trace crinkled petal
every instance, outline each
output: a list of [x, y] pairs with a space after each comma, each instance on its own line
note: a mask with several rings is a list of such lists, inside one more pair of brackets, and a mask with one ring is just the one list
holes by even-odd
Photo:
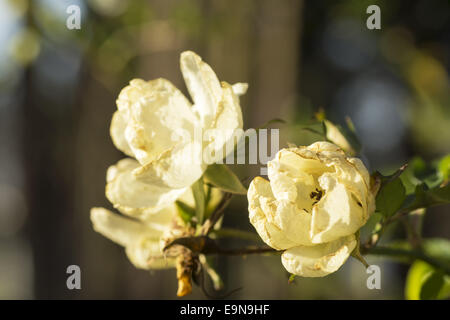
[[171, 258], [167, 258], [163, 255], [161, 246], [159, 241], [154, 241], [150, 239], [143, 238], [138, 242], [130, 246], [126, 247], [126, 252], [127, 256], [134, 266], [141, 269], [160, 269], [171, 268], [175, 266], [175, 259]]
[[134, 171], [134, 175], [140, 182], [149, 184], [160, 187], [164, 189], [171, 188], [182, 188], [189, 187], [201, 177], [207, 166], [207, 164], [203, 162], [201, 144], [194, 142], [183, 145], [179, 145], [173, 149], [166, 152], [159, 158], [142, 167], [138, 168]]
[[248, 84], [246, 83], [236, 83], [232, 85], [232, 87], [233, 91], [236, 96], [241, 96], [245, 94], [247, 92], [248, 88]]
[[283, 253], [281, 258], [283, 266], [285, 267], [287, 271], [298, 276], [309, 277], [323, 277], [338, 270], [345, 262], [357, 244], [354, 234], [350, 236], [344, 237], [331, 242], [310, 246], [297, 246], [287, 250]]
[[356, 169], [359, 173], [363, 179], [368, 188], [369, 188], [370, 184], [370, 175], [368, 171], [363, 163], [360, 159], [356, 158], [348, 158], [348, 160]]
[[194, 129], [198, 125], [198, 121], [192, 110], [190, 103], [178, 89], [166, 79], [157, 79], [148, 82], [142, 90], [142, 96], [133, 104], [129, 107], [130, 113], [130, 118], [125, 131], [125, 137], [137, 160], [144, 165], [156, 159], [161, 154], [183, 141], [189, 141], [193, 139]]
[[276, 201], [277, 205], [276, 214], [274, 219], [276, 224], [282, 231], [286, 237], [297, 245], [312, 245], [310, 234], [311, 226], [311, 214], [305, 210], [298, 208], [295, 203], [283, 200]]
[[270, 183], [266, 180], [260, 177], [256, 177], [250, 184], [247, 196], [248, 196], [249, 207], [248, 208], [250, 221], [264, 242], [270, 246], [278, 250], [286, 249], [296, 245], [296, 243], [288, 239], [282, 230], [275, 224], [274, 217], [277, 207], [276, 200], [274, 197], [270, 187]]
[[169, 268], [174, 266], [174, 259], [166, 259], [163, 255], [161, 245], [161, 238], [165, 232], [169, 230], [171, 222], [167, 222], [167, 217], [162, 217], [167, 213], [165, 210], [154, 215], [144, 223], [121, 216], [103, 208], [91, 208], [91, 220], [94, 226], [94, 230], [116, 243], [124, 247], [127, 255], [130, 260], [137, 268], [146, 269], [154, 269]]
[[313, 174], [315, 175], [332, 170], [319, 160], [315, 152], [310, 151], [309, 149], [303, 148], [290, 148], [286, 149], [283, 149], [278, 152], [273, 160], [269, 164], [272, 162], [274, 163], [278, 163], [277, 171], [285, 171], [289, 173], [293, 177], [297, 176], [299, 172], [303, 172], [307, 174]]
[[129, 85], [123, 88], [120, 93], [116, 102], [118, 109], [122, 114], [127, 123], [128, 120], [131, 106], [138, 101], [141, 97], [145, 96], [146, 92], [148, 93], [148, 82], [141, 79], [134, 79], [130, 81]]
[[151, 233], [153, 240], [158, 240], [162, 236], [162, 232], [153, 229], [140, 222], [114, 213], [104, 208], [91, 208], [91, 221], [95, 231], [101, 234], [116, 243], [124, 247], [132, 245], [139, 242], [143, 237], [147, 237]]
[[181, 194], [185, 192], [185, 188], [174, 189], [170, 188], [157, 186], [153, 184], [148, 184], [137, 179], [133, 172], [139, 167], [139, 163], [132, 159], [123, 159], [109, 169], [107, 175], [106, 195], [110, 202], [117, 208], [123, 212], [128, 212], [132, 213], [135, 208], [145, 208], [149, 212], [156, 212], [173, 203]]
[[340, 153], [341, 155], [345, 155], [345, 154], [342, 149], [338, 146], [332, 143], [325, 141], [319, 141], [314, 143], [307, 147], [307, 149], [316, 153], [328, 152], [333, 153]]
[[125, 138], [125, 132], [127, 124], [124, 118], [120, 112], [116, 111], [113, 115], [110, 128], [110, 134], [113, 142], [117, 149], [118, 149], [130, 157], [134, 157], [134, 154], [128, 143], [128, 142]]
[[202, 61], [201, 57], [191, 51], [184, 51], [180, 57], [180, 67], [188, 90], [194, 102], [193, 108], [198, 114], [202, 120], [203, 126], [205, 128], [209, 128], [216, 115], [218, 106], [222, 98], [222, 90], [218, 78], [210, 66]]
[[216, 117], [212, 124], [212, 128], [205, 132], [205, 138], [208, 142], [207, 148], [204, 152], [204, 160], [209, 164], [214, 163], [226, 157], [229, 152], [233, 152], [237, 143], [243, 134], [243, 124], [242, 113], [238, 98], [233, 91], [230, 85], [226, 82], [222, 82], [223, 94], [222, 99], [218, 106]]
[[339, 182], [332, 174], [326, 173], [319, 178], [319, 182], [322, 189], [325, 190], [325, 194], [319, 203], [317, 203], [313, 209], [311, 236], [314, 243], [321, 243], [335, 240], [343, 236], [346, 236], [354, 233], [363, 226], [366, 221], [363, 207], [361, 203], [349, 187]]

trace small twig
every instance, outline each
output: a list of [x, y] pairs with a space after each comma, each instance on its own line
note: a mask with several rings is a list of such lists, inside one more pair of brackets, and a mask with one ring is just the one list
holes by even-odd
[[248, 247], [236, 249], [225, 249], [218, 247], [204, 254], [212, 254], [231, 255], [242, 255], [255, 254], [276, 253], [280, 253], [283, 251], [279, 251], [274, 249], [270, 247], [262, 247], [250, 246], [252, 247]]
[[238, 239], [251, 241], [259, 243], [261, 242], [261, 238], [256, 234], [254, 233], [236, 229], [226, 228], [220, 228], [222, 229], [212, 231], [214, 235], [218, 237], [219, 238], [236, 238]]
[[235, 255], [257, 254], [268, 253], [274, 253], [281, 252], [267, 246], [257, 247], [259, 246], [252, 246], [235, 249], [226, 249], [222, 248], [218, 245], [216, 241], [206, 236], [197, 236], [195, 237], [184, 237], [178, 238], [167, 244], [163, 249], [163, 251], [167, 250], [171, 247], [175, 245], [180, 245], [188, 249], [196, 254], [203, 254], [207, 255], [212, 254]]

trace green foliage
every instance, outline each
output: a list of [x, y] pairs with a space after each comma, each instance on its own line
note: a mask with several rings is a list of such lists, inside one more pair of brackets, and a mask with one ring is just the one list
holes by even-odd
[[383, 186], [378, 193], [376, 199], [376, 205], [377, 211], [381, 213], [385, 217], [389, 217], [396, 213], [402, 206], [405, 200], [406, 196], [406, 191], [404, 186], [400, 178], [396, 178]]
[[405, 290], [405, 298], [409, 300], [417, 300], [440, 299], [444, 299], [450, 296], [450, 277], [444, 274], [441, 270], [437, 270], [427, 263], [417, 259], [410, 268], [407, 276]]
[[383, 176], [377, 172], [374, 174], [381, 179], [381, 187], [377, 195], [376, 200], [377, 211], [383, 214], [384, 217], [389, 217], [401, 210], [406, 212], [421, 208], [427, 208], [432, 206], [450, 203], [450, 185], [446, 184], [449, 172], [450, 156], [446, 156], [433, 164], [429, 165], [422, 159], [418, 157], [413, 158], [409, 163], [407, 168], [403, 170], [404, 166], [390, 176]]
[[424, 250], [428, 255], [437, 259], [441, 259], [442, 261], [448, 265], [450, 265], [450, 241], [446, 239], [438, 238], [430, 238], [423, 241], [422, 246]]
[[441, 271], [432, 271], [430, 275], [423, 281], [422, 287], [420, 293], [420, 299], [424, 300], [437, 299], [438, 299], [440, 293], [444, 286], [445, 281], [444, 276], [445, 276], [443, 272]]
[[176, 201], [175, 203], [176, 205], [178, 214], [181, 218], [186, 224], [190, 224], [193, 217], [195, 216], [196, 212], [194, 208], [193, 208], [181, 201]]
[[288, 281], [289, 284], [293, 283], [295, 280], [296, 275], [294, 274], [290, 274]]
[[204, 174], [205, 183], [206, 182], [226, 192], [237, 194], [246, 195], [247, 191], [238, 178], [226, 165], [222, 164], [211, 164], [207, 169]]
[[420, 175], [420, 174], [426, 167], [426, 163], [422, 158], [418, 157], [414, 157], [408, 162], [408, 166], [401, 176], [402, 181], [406, 189], [407, 194], [413, 194], [416, 186], [422, 183], [422, 181], [416, 177]]
[[446, 204], [450, 203], [450, 184], [443, 187], [436, 187], [432, 189], [428, 189], [427, 184], [423, 183], [417, 186], [416, 185], [414, 196], [410, 198], [409, 203], [404, 210], [411, 211], [420, 208], [426, 208], [431, 207], [437, 205]]
[[195, 203], [196, 208], [195, 208], [197, 220], [198, 224], [202, 224], [204, 219], [206, 203], [206, 198], [204, 190], [204, 186], [203, 179], [201, 178], [195, 182], [191, 187]]
[[450, 155], [447, 155], [440, 160], [437, 167], [438, 167], [439, 173], [441, 175], [441, 179], [444, 180], [444, 181], [449, 179], [450, 173]]
[[419, 157], [415, 157], [410, 160], [408, 167], [403, 173], [401, 177], [407, 191], [407, 194], [411, 194], [415, 193], [415, 190], [418, 185], [425, 183], [428, 188], [433, 188], [437, 187], [447, 180], [449, 176], [450, 170], [450, 155], [448, 155], [428, 165], [423, 159]]

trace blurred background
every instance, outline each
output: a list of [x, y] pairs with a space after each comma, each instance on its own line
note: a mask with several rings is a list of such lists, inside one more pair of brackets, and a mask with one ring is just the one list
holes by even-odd
[[[289, 122], [280, 126], [281, 148], [288, 143], [307, 144], [319, 138], [301, 128], [322, 107], [331, 120], [342, 124], [346, 115], [352, 117], [364, 146], [364, 159], [370, 168], [387, 172], [399, 166], [416, 154], [429, 161], [450, 152], [450, 5], [448, 0], [379, 1], [351, 0], [341, 1], [255, 0], [0, 0], [0, 299], [133, 299], [176, 298], [175, 270], [148, 272], [135, 269], [127, 259], [123, 249], [92, 230], [88, 212], [92, 206], [112, 207], [104, 196], [106, 168], [124, 156], [113, 145], [109, 136], [109, 127], [118, 93], [133, 78], [151, 79], [164, 76], [186, 93], [178, 62], [180, 53], [188, 49], [197, 52], [210, 64], [222, 81], [250, 83], [248, 93], [241, 99], [246, 128], [257, 127], [273, 118], [283, 118]], [[266, 299], [402, 299], [407, 267], [369, 256], [368, 262], [382, 265], [382, 290], [369, 290], [366, 286], [367, 275], [362, 265], [351, 259], [341, 270], [325, 278], [297, 280], [291, 285], [278, 257], [250, 256], [243, 257], [219, 257], [216, 262], [228, 290], [243, 287], [229, 298]], [[450, 238], [450, 210], [448, 206], [430, 210], [425, 220], [424, 236]], [[224, 224], [250, 231], [245, 196], [234, 199], [226, 214]], [[368, 30], [366, 7], [375, 3], [381, 7], [381, 30]], [[71, 263], [81, 267], [81, 290], [68, 290], [66, 269]], [[78, 5], [81, 10], [81, 30], [69, 30], [66, 25], [68, 5]], [[240, 177], [258, 175], [259, 166], [236, 167]], [[206, 298], [198, 288], [189, 298]], [[393, 230], [391, 237], [402, 236], [402, 230]]]

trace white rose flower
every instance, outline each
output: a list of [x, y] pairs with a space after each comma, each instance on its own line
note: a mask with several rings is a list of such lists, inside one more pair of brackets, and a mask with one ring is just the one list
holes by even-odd
[[[91, 220], [93, 224], [94, 230], [116, 243], [124, 247], [129, 260], [139, 269], [153, 269], [170, 268], [175, 266], [175, 255], [164, 256], [162, 251], [167, 242], [174, 238], [187, 235], [187, 229], [181, 221], [175, 201], [178, 200], [193, 208], [196, 204], [191, 189], [182, 189], [184, 193], [161, 197], [153, 193], [155, 186], [137, 181], [128, 181], [133, 177], [131, 171], [138, 167], [139, 163], [133, 159], [127, 158], [121, 160], [116, 164], [108, 168], [106, 192], [107, 197], [113, 204], [120, 201], [117, 196], [126, 198], [141, 207], [130, 207], [119, 205], [114, 205], [123, 215], [114, 213], [104, 208], [91, 208]], [[212, 211], [221, 200], [222, 194], [220, 190], [213, 187], [210, 191], [210, 198], [206, 210]], [[150, 207], [145, 206], [148, 197], [157, 197], [156, 206]], [[117, 187], [124, 188], [119, 190], [110, 190]], [[119, 183], [113, 183], [119, 179], [124, 180]]]
[[270, 246], [278, 250], [285, 250], [282, 254], [282, 264], [292, 274], [307, 277], [321, 277], [336, 271], [347, 259], [357, 244], [355, 234], [366, 222], [375, 209], [374, 195], [370, 190], [370, 175], [361, 160], [347, 157], [343, 150], [329, 142], [318, 142], [306, 147], [290, 148], [280, 150], [272, 161], [268, 162], [268, 175], [270, 182], [260, 177], [253, 179], [248, 191], [249, 211], [250, 221], [262, 239]]
[[[189, 101], [172, 83], [165, 79], [146, 81], [139, 79], [132, 80], [129, 85], [122, 90], [117, 100], [118, 109], [113, 116], [110, 131], [114, 143], [118, 149], [137, 160], [133, 165], [129, 164], [127, 169], [108, 182], [107, 197], [119, 208], [129, 210], [142, 207], [152, 207], [157, 211], [163, 207], [166, 202], [174, 200], [203, 175], [208, 164], [203, 159], [203, 150], [207, 147], [212, 152], [211, 163], [219, 160], [224, 145], [234, 140], [243, 127], [242, 114], [238, 96], [246, 93], [247, 85], [240, 83], [231, 86], [225, 82], [220, 83], [214, 71], [195, 53], [188, 51], [182, 53], [180, 59], [181, 71], [194, 104]], [[195, 133], [199, 130], [205, 133], [208, 129], [219, 134], [204, 143], [202, 137], [195, 139]]]
[[142, 269], [158, 269], [174, 267], [174, 259], [164, 257], [161, 244], [161, 239], [165, 233], [169, 231], [173, 226], [173, 219], [176, 212], [174, 207], [170, 207], [150, 216], [144, 220], [136, 220], [112, 212], [104, 208], [91, 208], [91, 220], [94, 226], [94, 230], [125, 248], [128, 257], [135, 267]]
[[[168, 234], [173, 233], [175, 228], [179, 228], [177, 221], [177, 209], [175, 203], [177, 198], [189, 205], [195, 205], [191, 190], [187, 189], [181, 194], [176, 197], [160, 197], [152, 192], [155, 187], [150, 184], [141, 183], [137, 181], [128, 181], [133, 178], [131, 171], [140, 165], [135, 159], [121, 159], [117, 164], [110, 167], [107, 172], [107, 181], [106, 194], [112, 203], [121, 200], [115, 197], [123, 197], [133, 202], [137, 207], [132, 208], [120, 205], [116, 205], [120, 212], [127, 216], [120, 215], [103, 208], [91, 208], [91, 220], [93, 224], [94, 230], [118, 244], [125, 247], [127, 256], [137, 268], [146, 269], [157, 269], [174, 267], [175, 259], [166, 259], [162, 253], [163, 244], [162, 239]], [[157, 205], [153, 207], [145, 207], [148, 197], [158, 197], [156, 201]], [[110, 190], [113, 188], [124, 188], [119, 190]], [[117, 180], [124, 180], [119, 183], [113, 183]]]

